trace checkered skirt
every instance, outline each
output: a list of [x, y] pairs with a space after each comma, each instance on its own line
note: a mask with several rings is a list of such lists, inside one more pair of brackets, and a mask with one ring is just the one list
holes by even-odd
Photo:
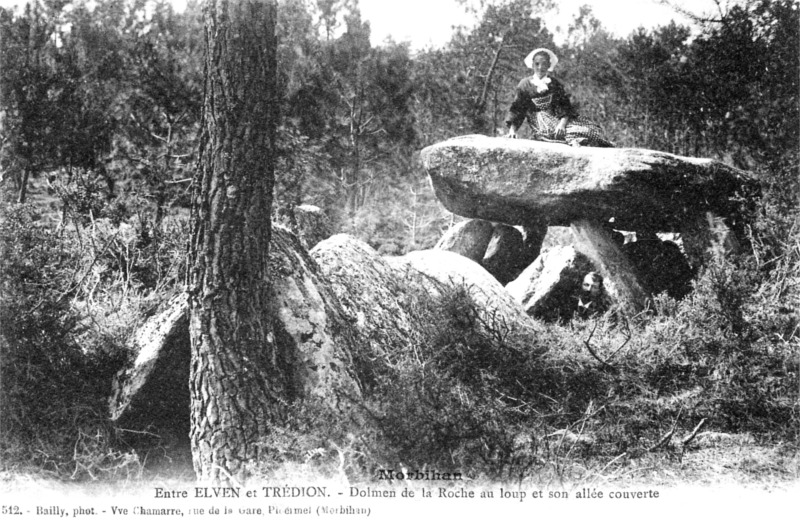
[[[566, 134], [564, 140], [569, 144], [579, 144], [585, 146], [608, 147], [613, 147], [613, 144], [602, 137], [602, 133], [600, 127], [596, 124], [580, 116], [570, 118], [566, 127]], [[561, 119], [546, 110], [538, 110], [536, 114], [535, 124], [532, 122], [533, 130], [537, 135], [547, 139], [555, 140], [555, 129]], [[541, 104], [537, 102], [537, 107], [542, 108]]]

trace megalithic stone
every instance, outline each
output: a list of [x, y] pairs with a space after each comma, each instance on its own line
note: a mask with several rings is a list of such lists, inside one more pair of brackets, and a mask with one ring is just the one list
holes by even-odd
[[568, 226], [579, 219], [607, 223], [613, 216], [616, 229], [664, 231], [680, 231], [708, 212], [735, 220], [741, 211], [739, 194], [755, 192], [759, 186], [748, 173], [714, 160], [684, 157], [646, 149], [573, 147], [559, 144], [518, 139], [496, 138], [473, 135], [450, 139], [422, 149], [421, 158], [437, 197], [447, 209], [458, 215], [515, 225], [544, 224], [552, 226]]
[[620, 248], [603, 226], [585, 219], [573, 223], [571, 229], [575, 238], [575, 249], [590, 259], [604, 278], [604, 286], [610, 297], [628, 314], [635, 314], [643, 310], [647, 307], [650, 296], [648, 292], [641, 284], [634, 268]]

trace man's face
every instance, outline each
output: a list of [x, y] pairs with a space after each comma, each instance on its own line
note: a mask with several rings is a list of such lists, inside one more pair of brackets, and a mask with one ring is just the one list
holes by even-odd
[[585, 276], [582, 285], [582, 289], [585, 293], [589, 294], [593, 297], [599, 296], [601, 289], [601, 283], [597, 280], [590, 274]]

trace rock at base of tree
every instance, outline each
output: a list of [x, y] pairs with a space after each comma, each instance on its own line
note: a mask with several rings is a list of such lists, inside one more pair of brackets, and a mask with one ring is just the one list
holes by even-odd
[[506, 290], [528, 315], [546, 321], [565, 321], [571, 319], [576, 310], [582, 282], [585, 275], [595, 269], [590, 260], [571, 246], [554, 246], [544, 252], [513, 281], [506, 286]]
[[[317, 397], [334, 407], [341, 405], [340, 392], [358, 396], [362, 385], [371, 383], [357, 378], [377, 375], [369, 367], [355, 366], [354, 358], [367, 365], [374, 359], [373, 368], [383, 366], [401, 349], [431, 341], [442, 330], [430, 323], [431, 315], [424, 310], [449, 288], [463, 288], [468, 291], [482, 326], [502, 335], [531, 337], [537, 325], [524, 313], [499, 282], [477, 263], [452, 252], [436, 250], [415, 252], [403, 257], [385, 259], [364, 243], [346, 235], [336, 235], [320, 243], [308, 253], [293, 234], [278, 226], [273, 226], [269, 268], [273, 282], [269, 310], [272, 315], [278, 353], [285, 356], [292, 396], [298, 398]], [[109, 405], [111, 418], [122, 428], [161, 435], [188, 437], [190, 345], [187, 298], [182, 295], [169, 303], [165, 310], [148, 320], [132, 337], [131, 348], [139, 353], [134, 363], [117, 374]]]
[[[355, 348], [359, 354], [358, 359], [392, 359], [396, 351], [424, 340], [412, 308], [413, 302], [410, 297], [412, 280], [399, 276], [396, 270], [389, 265], [387, 257], [383, 257], [367, 244], [349, 235], [337, 234], [318, 244], [309, 252], [316, 262], [330, 289], [337, 297], [355, 339]], [[369, 379], [377, 377], [372, 368], [366, 364], [355, 368]]]
[[288, 361], [293, 368], [294, 388], [296, 395], [303, 397], [313, 396], [331, 404], [337, 404], [337, 393], [341, 391], [352, 393], [359, 391], [352, 374], [350, 353], [354, 339], [350, 333], [337, 298], [320, 275], [318, 267], [294, 234], [274, 225], [270, 253], [270, 264], [272, 276], [272, 303], [275, 334], [282, 351], [292, 353]]
[[434, 249], [454, 252], [476, 262], [481, 262], [494, 232], [494, 228], [491, 222], [485, 220], [475, 219], [461, 222], [450, 228], [439, 240]]
[[[338, 392], [359, 393], [359, 387], [352, 375], [350, 352], [354, 340], [337, 299], [320, 277], [318, 268], [295, 236], [279, 226], [273, 226], [270, 256], [270, 268], [273, 282], [270, 312], [273, 316], [278, 351], [286, 354], [287, 365], [293, 368], [288, 376], [295, 397], [317, 397], [333, 406], [338, 406]], [[168, 435], [188, 435], [189, 415], [189, 368], [190, 364], [189, 307], [184, 294], [170, 302], [164, 311], [151, 318], [131, 337], [130, 348], [139, 354], [132, 365], [118, 373], [113, 383], [113, 392], [109, 404], [111, 418], [120, 427], [143, 432], [152, 431]]]
[[175, 435], [186, 435], [188, 443], [189, 419], [189, 372], [190, 360], [188, 311], [189, 307], [186, 295], [182, 293], [170, 300], [160, 312], [149, 319], [134, 333], [127, 346], [138, 355], [133, 366], [118, 373], [112, 384], [112, 395], [109, 402], [111, 420], [122, 428], [145, 432], [153, 431]]
[[522, 233], [514, 227], [503, 224], [495, 224], [493, 233], [480, 264], [503, 285], [514, 279], [535, 257], [528, 259], [527, 251], [524, 245]]
[[571, 227], [575, 240], [575, 247], [577, 251], [588, 257], [599, 273], [603, 276], [605, 289], [611, 300], [624, 312], [630, 314], [635, 314], [643, 310], [648, 306], [650, 295], [641, 283], [633, 266], [627, 258], [616, 241], [612, 237], [604, 225], [585, 220], [572, 223]]
[[296, 228], [296, 234], [302, 244], [307, 250], [311, 250], [318, 243], [330, 237], [332, 233], [329, 220], [321, 208], [311, 205], [304, 205], [295, 206], [293, 211]]

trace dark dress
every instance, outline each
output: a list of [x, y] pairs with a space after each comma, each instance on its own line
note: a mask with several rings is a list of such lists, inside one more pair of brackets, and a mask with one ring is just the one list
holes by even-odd
[[522, 80], [517, 86], [515, 99], [510, 108], [509, 115], [506, 121], [507, 126], [520, 127], [526, 118], [533, 129], [536, 138], [544, 138], [550, 140], [556, 140], [555, 129], [562, 117], [569, 117], [564, 139], [568, 144], [601, 147], [613, 147], [612, 143], [603, 138], [601, 131], [598, 125], [578, 115], [572, 105], [562, 84], [554, 78], [550, 77], [550, 82], [547, 86], [547, 90], [540, 92], [529, 77]]

